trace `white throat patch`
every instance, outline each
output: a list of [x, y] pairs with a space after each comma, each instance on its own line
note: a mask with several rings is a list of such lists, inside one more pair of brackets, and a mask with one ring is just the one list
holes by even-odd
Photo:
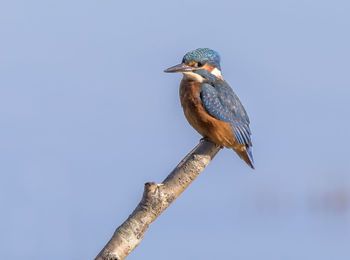
[[184, 78], [185, 78], [198, 82], [203, 82], [204, 80], [204, 78], [198, 74], [193, 72], [182, 72], [184, 76]]
[[212, 74], [218, 78], [222, 79], [222, 75], [220, 70], [216, 68], [215, 68], [211, 71], [211, 75]]

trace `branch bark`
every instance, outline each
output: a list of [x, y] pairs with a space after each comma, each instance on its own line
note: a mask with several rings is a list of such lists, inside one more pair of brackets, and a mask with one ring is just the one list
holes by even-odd
[[208, 140], [202, 139], [198, 145], [187, 155], [167, 177], [160, 185], [153, 182], [149, 182], [145, 184], [143, 196], [141, 200], [135, 209], [125, 222], [117, 228], [112, 237], [106, 245], [97, 256], [94, 260], [121, 260], [126, 258], [130, 253], [142, 240], [149, 226], [194, 180], [210, 162], [221, 148]]

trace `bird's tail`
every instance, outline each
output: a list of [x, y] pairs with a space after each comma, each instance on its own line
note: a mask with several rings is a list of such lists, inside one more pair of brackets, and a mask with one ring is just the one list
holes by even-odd
[[238, 154], [242, 160], [243, 159], [252, 169], [255, 169], [254, 165], [254, 161], [252, 151], [252, 147], [247, 145], [245, 150], [244, 150], [240, 152], [238, 152]]

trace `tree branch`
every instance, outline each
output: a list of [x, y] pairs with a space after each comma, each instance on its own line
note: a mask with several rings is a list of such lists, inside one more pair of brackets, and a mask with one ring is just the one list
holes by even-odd
[[141, 241], [151, 223], [186, 189], [210, 162], [221, 148], [208, 140], [202, 139], [198, 145], [187, 155], [167, 177], [160, 185], [153, 182], [149, 182], [145, 184], [143, 196], [141, 200], [135, 209], [125, 222], [117, 228], [110, 240], [94, 260], [121, 260], [126, 258], [130, 253]]

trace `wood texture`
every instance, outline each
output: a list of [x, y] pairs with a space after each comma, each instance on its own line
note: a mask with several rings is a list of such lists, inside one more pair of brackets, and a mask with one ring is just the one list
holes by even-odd
[[150, 225], [195, 179], [210, 162], [221, 148], [206, 139], [202, 139], [200, 143], [187, 155], [167, 177], [161, 184], [157, 184], [150, 182], [145, 184], [143, 196], [140, 202], [132, 213], [124, 223], [117, 228], [112, 237], [95, 259], [96, 260], [121, 260], [126, 258], [130, 253], [141, 241]]

